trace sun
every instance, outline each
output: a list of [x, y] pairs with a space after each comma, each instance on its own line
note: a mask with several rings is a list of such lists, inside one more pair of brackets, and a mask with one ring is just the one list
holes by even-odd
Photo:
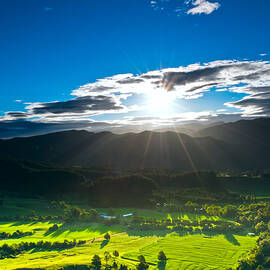
[[175, 95], [171, 90], [171, 92], [164, 89], [165, 88], [159, 88], [161, 89], [156, 89], [152, 91], [148, 94], [147, 103], [148, 110], [153, 114], [155, 115], [162, 116], [172, 113], [175, 99]]

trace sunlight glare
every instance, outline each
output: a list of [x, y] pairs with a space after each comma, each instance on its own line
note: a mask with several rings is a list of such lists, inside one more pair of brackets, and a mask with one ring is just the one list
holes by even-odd
[[166, 90], [162, 88], [163, 89], [154, 89], [156, 90], [150, 92], [148, 96], [148, 103], [147, 105], [150, 112], [156, 115], [163, 116], [172, 113], [173, 109], [174, 102], [175, 98], [175, 93], [174, 95], [173, 91], [169, 92]]

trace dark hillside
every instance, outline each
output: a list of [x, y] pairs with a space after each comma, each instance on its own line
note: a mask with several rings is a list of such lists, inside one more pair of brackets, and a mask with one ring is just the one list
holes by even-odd
[[233, 123], [221, 124], [202, 130], [196, 134], [200, 137], [192, 137], [185, 134], [170, 132], [153, 132], [147, 131], [137, 134], [133, 133], [119, 134], [114, 134], [110, 132], [91, 133], [86, 131], [78, 131], [74, 130], [24, 138], [18, 138], [6, 140], [0, 140], [0, 158], [6, 158], [25, 159], [40, 162], [45, 162], [54, 165], [68, 166], [101, 167], [124, 169], [153, 168], [165, 168], [185, 171], [202, 170], [218, 170], [233, 169], [237, 170], [254, 169], [268, 169], [270, 162], [270, 144], [269, 140], [270, 136], [270, 119], [257, 119], [248, 121], [244, 120]]
[[137, 134], [131, 134], [133, 133], [118, 135], [109, 132], [95, 133], [89, 133], [85, 131], [68, 131], [26, 138], [18, 138], [0, 141], [1, 158], [11, 158], [24, 159], [60, 165], [84, 166], [88, 167], [95, 166], [130, 169], [155, 167], [182, 170], [208, 169], [236, 168], [245, 166], [240, 157], [238, 152], [227, 143], [210, 138], [193, 138], [184, 134], [179, 134], [172, 132], [161, 133], [151, 132], [144, 132]]
[[204, 137], [208, 136], [230, 143], [236, 144], [255, 145], [258, 147], [262, 146], [266, 147], [270, 146], [270, 118], [259, 118], [261, 119], [249, 120], [243, 120], [235, 122], [229, 123], [225, 123], [203, 129], [199, 130], [196, 134], [198, 136]]
[[51, 167], [45, 165], [34, 163], [26, 161], [4, 160], [0, 160], [0, 170], [1, 174], [0, 178], [1, 190], [13, 192], [17, 192], [21, 193], [39, 195], [58, 194], [62, 194], [68, 192], [73, 192], [80, 191], [80, 185], [84, 180], [83, 176], [73, 172], [70, 170], [66, 170], [61, 168], [57, 168]]

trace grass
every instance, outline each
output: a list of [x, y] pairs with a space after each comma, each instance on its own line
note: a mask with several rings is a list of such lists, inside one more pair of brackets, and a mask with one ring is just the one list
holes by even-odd
[[50, 241], [54, 242], [57, 241], [61, 242], [65, 240], [74, 240], [72, 239], [81, 240], [90, 240], [94, 238], [99, 238], [103, 236], [107, 232], [114, 234], [124, 231], [120, 226], [110, 226], [110, 227], [98, 224], [87, 224], [83, 223], [69, 224], [64, 225], [60, 223], [57, 225], [61, 227], [56, 231], [51, 233], [47, 233], [47, 230], [55, 223], [45, 222], [23, 223], [20, 222], [16, 223], [5, 223], [1, 222], [0, 225], [0, 232], [5, 232], [12, 233], [18, 230], [25, 232], [28, 231], [32, 231], [35, 233], [33, 235], [17, 239], [9, 239], [0, 241], [0, 245], [5, 243], [10, 244], [16, 244], [22, 241], [35, 242], [43, 240], [44, 241]]
[[[0, 269], [9, 270], [22, 267], [35, 268], [39, 267], [49, 269], [58, 269], [63, 266], [75, 264], [89, 264], [93, 255], [97, 254], [103, 256], [104, 252], [108, 250], [111, 254], [114, 250], [118, 250], [121, 255], [129, 251], [136, 251], [143, 247], [152, 243], [157, 240], [157, 236], [147, 237], [128, 236], [126, 233], [113, 233], [109, 243], [104, 243], [103, 236], [103, 231], [99, 233], [100, 238], [96, 238], [94, 243], [89, 242], [83, 246], [58, 251], [39, 251], [33, 250], [18, 256], [16, 259], [8, 259], [0, 260]], [[79, 230], [77, 233], [77, 240], [81, 239], [85, 239], [84, 230], [82, 233], [79, 226]], [[42, 237], [42, 240], [52, 240], [50, 235], [47, 237]], [[93, 234], [89, 234], [90, 237], [97, 237], [96, 230]], [[127, 264], [134, 265], [134, 263], [125, 262]], [[10, 244], [13, 240], [7, 240]], [[106, 231], [110, 231], [109, 226]], [[120, 261], [124, 262], [122, 259]]]
[[224, 269], [227, 267], [232, 267], [237, 261], [241, 255], [251, 249], [255, 244], [255, 239], [250, 237], [233, 235], [228, 236], [220, 235], [212, 236], [212, 237], [201, 235], [190, 235], [181, 237], [176, 234], [172, 234], [159, 239], [158, 241], [147, 246], [138, 251], [126, 254], [125, 257], [136, 259], [140, 255], [144, 255], [147, 262], [158, 263], [157, 258], [158, 251], [164, 251], [168, 259], [166, 266], [166, 270], [187, 269]]
[[64, 212], [63, 211], [62, 209], [53, 209], [48, 206], [50, 206], [50, 202], [45, 200], [36, 199], [24, 198], [4, 197], [3, 202], [4, 200], [4, 202], [3, 206], [0, 206], [0, 217], [9, 216], [14, 216], [12, 217], [21, 216], [25, 216], [29, 215], [34, 211], [38, 212], [40, 216], [41, 215], [60, 215]]
[[[55, 270], [68, 265], [76, 265], [90, 264], [92, 256], [96, 254], [103, 257], [105, 251], [112, 253], [115, 249], [119, 252], [121, 257], [118, 261], [135, 268], [137, 256], [141, 254], [146, 257], [147, 262], [154, 264], [150, 266], [150, 269], [157, 269], [157, 255], [159, 251], [163, 250], [168, 258], [165, 270], [190, 269], [225, 269], [234, 265], [240, 256], [255, 246], [256, 237], [227, 234], [211, 235], [183, 233], [183, 236], [176, 233], [167, 234], [167, 231], [130, 231], [122, 226], [109, 226], [93, 223], [81, 223], [67, 224], [57, 223], [60, 228], [56, 231], [51, 233], [47, 233], [48, 229], [55, 223], [49, 222], [0, 222], [0, 232], [14, 233], [17, 229], [24, 232], [33, 231], [33, 235], [17, 239], [0, 240], [0, 247], [5, 243], [10, 244], [17, 244], [21, 242], [56, 241], [63, 242], [65, 239], [70, 240], [87, 240], [86, 244], [69, 249], [48, 251], [34, 249], [30, 251], [19, 255], [15, 258], [11, 258], [0, 260], [0, 270], [13, 270], [19, 268], [42, 268], [50, 270]], [[4, 198], [4, 206], [0, 207], [0, 216], [17, 216], [30, 214], [33, 209], [40, 215], [60, 215], [64, 213], [62, 209], [56, 210], [49, 207], [49, 202], [44, 200], [15, 198]], [[171, 213], [164, 211], [127, 208], [121, 208], [117, 209], [112, 209], [115, 215], [119, 215], [136, 212], [139, 217], [162, 219], [171, 218], [175, 219], [179, 218], [193, 221], [206, 219], [211, 220], [217, 220], [221, 217], [210, 217], [199, 214], [181, 213], [177, 212]], [[112, 235], [110, 242], [104, 242], [104, 236], [107, 231]], [[100, 213], [107, 213], [108, 209], [101, 208], [96, 210]], [[89, 210], [91, 207], [84, 205], [79, 206]], [[94, 242], [91, 241], [95, 238]]]
[[[238, 258], [245, 252], [255, 246], [256, 237], [241, 236], [235, 235], [217, 235], [209, 236], [196, 234], [192, 235], [181, 236], [175, 233], [168, 235], [157, 236], [159, 233], [153, 232], [148, 236], [139, 236], [131, 233], [127, 233], [119, 226], [108, 227], [103, 225], [93, 224], [84, 224], [80, 223], [65, 225], [59, 230], [53, 233], [47, 235], [46, 231], [53, 224], [46, 222], [40, 222], [36, 223], [0, 223], [0, 231], [11, 232], [18, 230], [27, 231], [35, 231], [34, 235], [18, 239], [2, 240], [0, 244], [6, 243], [10, 244], [25, 241], [35, 242], [40, 240], [47, 241], [64, 241], [64, 239], [73, 240], [87, 240], [96, 239], [93, 244], [90, 240], [83, 246], [57, 251], [51, 251], [33, 250], [20, 255], [13, 259], [8, 259], [0, 260], [0, 269], [8, 270], [25, 267], [32, 268], [45, 268], [49, 270], [58, 269], [63, 266], [75, 264], [89, 264], [92, 256], [96, 254], [103, 256], [105, 250], [111, 253], [115, 250], [119, 251], [120, 255], [131, 260], [119, 258], [119, 261], [133, 267], [137, 264], [136, 260], [138, 255], [143, 254], [148, 262], [155, 264], [157, 263], [157, 255], [160, 250], [164, 251], [168, 258], [166, 270], [185, 269], [224, 269], [235, 264]], [[103, 236], [108, 230], [112, 236], [108, 243], [104, 242]], [[157, 266], [150, 266], [150, 269], [157, 269]]]

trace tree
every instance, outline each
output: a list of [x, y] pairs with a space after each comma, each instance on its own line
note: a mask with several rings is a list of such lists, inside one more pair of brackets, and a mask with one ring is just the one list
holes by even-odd
[[58, 208], [58, 203], [55, 201], [51, 201], [50, 205], [52, 206], [50, 207], [55, 209]]
[[54, 231], [58, 230], [59, 226], [56, 224], [55, 224], [49, 228], [48, 231], [49, 232], [56, 232]]
[[144, 263], [146, 262], [145, 257], [142, 255], [140, 255], [136, 258], [138, 258], [139, 262]]
[[262, 232], [267, 230], [267, 225], [262, 221], [258, 223], [257, 223], [255, 227], [255, 229], [257, 233]]
[[112, 267], [114, 269], [118, 269], [118, 266], [116, 262], [114, 260]]
[[238, 211], [237, 207], [232, 205], [227, 205], [229, 206], [225, 206], [223, 209], [223, 215], [226, 217], [235, 217], [237, 215]]
[[64, 201], [60, 201], [59, 203], [59, 207], [63, 209], [68, 209], [71, 207]]
[[119, 270], [128, 270], [127, 266], [126, 265], [122, 265], [121, 263]]
[[221, 206], [211, 205], [207, 207], [206, 211], [208, 215], [216, 216], [220, 216], [222, 213], [222, 208]]
[[149, 264], [148, 266], [145, 262], [140, 262], [136, 267], [137, 270], [146, 270], [149, 268]]
[[90, 212], [90, 217], [94, 220], [96, 220], [98, 216], [98, 212], [94, 209], [91, 209]]
[[108, 232], [104, 235], [104, 239], [108, 241], [109, 241], [111, 237], [109, 233]]
[[119, 257], [119, 253], [116, 249], [114, 252], [113, 250], [113, 255], [115, 259]]
[[161, 261], [166, 261], [167, 259], [167, 258], [164, 252], [162, 251], [160, 251], [158, 255], [158, 260]]
[[255, 269], [258, 270], [264, 270], [263, 266], [261, 265], [260, 265]]
[[81, 213], [81, 210], [77, 207], [73, 207], [71, 211], [71, 214], [72, 218], [76, 219], [80, 217]]
[[100, 270], [101, 268], [101, 259], [98, 255], [94, 255], [92, 259], [92, 263], [91, 263], [95, 270]]
[[106, 263], [106, 269], [107, 267], [108, 261], [110, 260], [111, 256], [109, 252], [107, 251], [104, 252], [104, 256]]

